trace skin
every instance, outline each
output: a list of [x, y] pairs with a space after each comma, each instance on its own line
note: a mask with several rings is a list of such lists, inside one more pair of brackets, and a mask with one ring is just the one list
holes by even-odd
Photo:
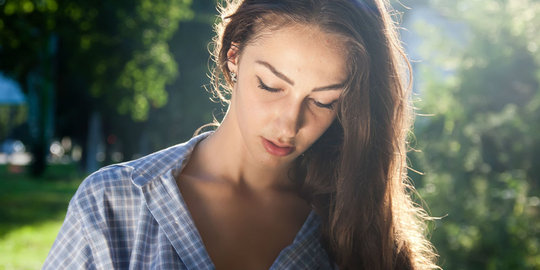
[[[335, 109], [326, 107], [339, 99], [346, 76], [345, 58], [337, 36], [325, 33], [315, 26], [294, 25], [263, 33], [252, 43], [247, 44], [240, 54], [235, 45], [228, 52], [230, 70], [237, 73], [238, 79], [233, 88], [230, 105], [226, 115], [216, 132], [198, 144], [194, 150], [187, 165], [177, 178], [177, 182], [209, 254], [217, 269], [268, 269], [276, 258], [281, 250], [291, 243], [311, 210], [310, 206], [298, 195], [287, 175], [293, 161], [314, 143], [330, 125], [336, 116]], [[295, 149], [287, 156], [277, 156], [264, 149], [263, 138], [282, 146], [291, 146]]]

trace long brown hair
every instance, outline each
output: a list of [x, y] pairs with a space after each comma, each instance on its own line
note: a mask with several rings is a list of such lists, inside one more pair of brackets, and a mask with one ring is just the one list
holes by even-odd
[[414, 204], [409, 194], [415, 190], [406, 180], [406, 140], [411, 123], [412, 113], [410, 108], [408, 78], [410, 66], [402, 50], [390, 12], [390, 6], [384, 0], [248, 0], [242, 1], [228, 0], [221, 8], [222, 17], [216, 28], [213, 54], [216, 66], [212, 77], [215, 93], [220, 99], [226, 102], [232, 84], [227, 64], [227, 52], [234, 42], [238, 44], [240, 53], [245, 46], [255, 39], [261, 30], [276, 29], [284, 25], [296, 23], [316, 26], [329, 33], [338, 34], [347, 48], [348, 80], [346, 87], [338, 102], [336, 119], [325, 133], [298, 159], [293, 180], [299, 184], [302, 194], [306, 197], [322, 220], [321, 239], [329, 254], [341, 269], [431, 269], [438, 268], [434, 263], [436, 255], [432, 246], [425, 238], [425, 221], [428, 217], [422, 209]]

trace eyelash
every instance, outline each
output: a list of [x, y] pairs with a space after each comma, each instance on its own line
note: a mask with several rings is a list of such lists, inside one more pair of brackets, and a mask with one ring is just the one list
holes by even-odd
[[[258, 87], [263, 90], [274, 93], [278, 92], [282, 89], [276, 88], [272, 88], [263, 83], [263, 81], [257, 76], [258, 81], [259, 83]], [[313, 99], [312, 100], [316, 106], [327, 109], [332, 110], [334, 107], [335, 101], [331, 103], [327, 104], [319, 102]]]
[[313, 102], [319, 107], [329, 109], [331, 110], [335, 108], [334, 107], [335, 102], [334, 102], [327, 104], [321, 103], [315, 100]]
[[264, 90], [271, 92], [278, 92], [282, 89], [276, 88], [272, 88], [263, 83], [261, 79], [258, 76], [257, 78], [259, 82], [259, 86], [258, 87]]

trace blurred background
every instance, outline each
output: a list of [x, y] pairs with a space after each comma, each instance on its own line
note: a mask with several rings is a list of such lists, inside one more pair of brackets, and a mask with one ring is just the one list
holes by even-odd
[[[223, 115], [223, 105], [211, 101], [208, 91], [209, 43], [213, 35], [212, 26], [217, 17], [214, 0], [129, 0], [101, 1], [79, 0], [0, 0], [0, 255], [0, 269], [40, 269], [62, 223], [70, 199], [83, 179], [90, 173], [105, 165], [129, 160], [189, 139], [197, 128]], [[402, 40], [413, 66], [413, 100], [417, 113], [409, 158], [409, 175], [420, 195], [415, 197], [419, 204], [426, 205], [430, 214], [439, 218], [429, 224], [431, 238], [440, 255], [439, 264], [445, 269], [540, 269], [540, 34], [540, 0], [402, 0], [392, 2], [400, 21]]]

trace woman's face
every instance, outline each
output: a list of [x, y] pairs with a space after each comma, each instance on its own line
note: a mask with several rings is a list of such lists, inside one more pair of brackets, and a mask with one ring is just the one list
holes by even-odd
[[344, 88], [346, 73], [345, 53], [337, 36], [325, 33], [316, 27], [293, 25], [274, 30], [260, 35], [253, 43], [249, 43], [238, 57], [235, 46], [229, 52], [229, 69], [237, 74], [238, 80], [233, 89], [230, 112], [237, 123], [245, 149], [253, 160], [272, 166], [287, 165], [309, 148], [325, 131], [335, 119], [337, 100]]

